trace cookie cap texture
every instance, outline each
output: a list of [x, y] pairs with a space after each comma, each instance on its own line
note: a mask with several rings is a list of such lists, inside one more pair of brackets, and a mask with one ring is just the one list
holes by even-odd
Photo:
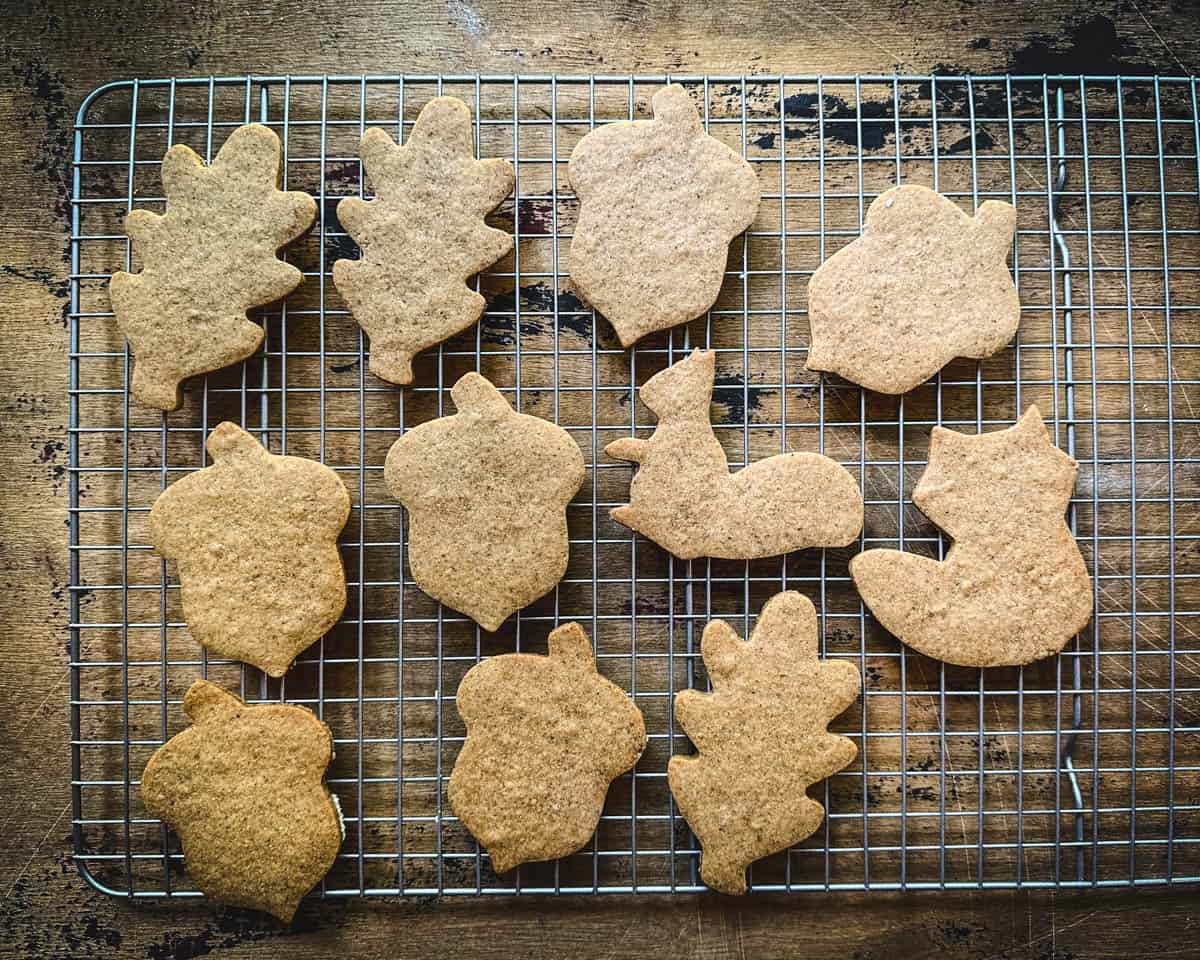
[[892, 634], [921, 653], [952, 664], [979, 667], [1027, 664], [1059, 652], [1086, 624], [1093, 610], [1092, 583], [1079, 547], [1063, 519], [1079, 473], [1076, 461], [1055, 447], [1036, 406], [1031, 406], [1014, 427], [972, 436], [937, 427], [932, 432], [928, 466], [913, 493], [914, 504], [955, 540], [943, 561], [894, 550], [870, 549], [850, 559], [850, 573], [871, 614]]
[[863, 523], [863, 499], [855, 478], [838, 462], [817, 453], [787, 453], [757, 461], [731, 474], [726, 455], [711, 426], [710, 411], [715, 369], [715, 352], [696, 350], [688, 357], [655, 375], [641, 388], [640, 397], [659, 419], [650, 439], [623, 438], [606, 446], [608, 455], [640, 464], [631, 484], [630, 503], [610, 511], [614, 520], [643, 534], [683, 560], [706, 556], [728, 559], [746, 559], [778, 555], [813, 546], [845, 546], [857, 538]]
[[668, 764], [668, 781], [674, 800], [702, 844], [701, 875], [707, 886], [724, 893], [739, 894], [746, 892], [746, 867], [755, 860], [784, 849], [814, 833], [824, 816], [824, 808], [805, 794], [807, 787], [850, 765], [857, 753], [853, 740], [827, 731], [827, 724], [854, 702], [862, 687], [858, 668], [845, 661], [819, 660], [817, 619], [812, 603], [798, 592], [784, 592], [772, 597], [764, 607], [747, 643], [724, 621], [711, 621], [702, 635], [702, 654], [713, 688], [710, 694], [688, 689], [675, 695], [675, 719], [699, 751], [696, 756], [673, 756]]
[[580, 201], [579, 217], [569, 251], [569, 267], [573, 285], [612, 325], [625, 348], [649, 333], [692, 320], [707, 311], [716, 300], [724, 277], [730, 242], [754, 221], [761, 193], [755, 171], [741, 155], [706, 133], [695, 106], [683, 87], [670, 84], [652, 96], [653, 119], [609, 123], [585, 135], [569, 157], [568, 178]]
[[332, 755], [332, 734], [308, 708], [285, 704], [248, 705], [235, 695], [201, 679], [192, 685], [184, 698], [184, 710], [193, 723], [153, 753], [142, 774], [141, 791], [147, 810], [174, 828], [182, 843], [188, 875], [206, 896], [219, 903], [265, 911], [288, 923], [302, 898], [331, 869], [342, 840], [335, 802], [323, 779]]
[[182, 380], [227, 366], [251, 356], [263, 340], [263, 328], [247, 318], [247, 310], [277, 301], [302, 283], [301, 271], [278, 259], [278, 251], [309, 229], [316, 218], [316, 203], [306, 192], [280, 192], [282, 150], [278, 136], [267, 127], [252, 123], [234, 130], [209, 166], [185, 144], [171, 146], [162, 162], [162, 179], [167, 201], [165, 215], [137, 209], [126, 215], [125, 229], [144, 268], [138, 273], [115, 272], [109, 287], [116, 323], [129, 342], [135, 358], [130, 392], [137, 401], [168, 411], [180, 406]]
[[1002, 350], [1017, 330], [1021, 305], [1007, 263], [1016, 227], [1016, 208], [1002, 201], [986, 200], [971, 217], [952, 201], [923, 186], [907, 184], [887, 190], [870, 204], [861, 236], [822, 263], [809, 282], [809, 308], [812, 342], [806, 365], [809, 370], [833, 372], [877, 392], [900, 395], [920, 385], [955, 357], [982, 359]]
[[496, 630], [509, 615], [549, 592], [565, 573], [568, 560], [567, 505], [584, 480], [584, 461], [578, 445], [565, 430], [541, 418], [516, 413], [501, 393], [479, 373], [467, 373], [452, 387], [451, 395], [458, 412], [418, 426], [397, 439], [385, 460], [385, 479], [391, 493], [406, 507], [409, 517], [409, 564], [417, 586], [440, 602], [471, 617], [487, 630]]
[[360, 260], [340, 259], [333, 264], [333, 280], [356, 320], [370, 336], [370, 371], [397, 385], [412, 382], [412, 356], [479, 321], [486, 302], [465, 281], [509, 253], [514, 246], [511, 234], [488, 226], [483, 219], [513, 191], [514, 173], [510, 163], [502, 159], [477, 160], [470, 109], [455, 97], [436, 97], [423, 107], [405, 145], [399, 147], [382, 128], [369, 128], [361, 140], [360, 155], [376, 195], [374, 199], [345, 198], [337, 206], [338, 219], [363, 251]]
[[158, 497], [149, 514], [149, 539], [158, 553], [177, 562], [184, 616], [195, 639], [216, 655], [241, 660], [277, 677], [284, 674], [298, 654], [324, 635], [340, 618], [346, 603], [345, 575], [336, 541], [349, 516], [350, 499], [344, 483], [330, 467], [301, 457], [272, 455], [251, 435], [232, 422], [223, 422], [212, 431], [205, 445], [214, 463], [173, 483]]
[[583, 847], [595, 831], [611, 781], [635, 765], [646, 744], [644, 720], [630, 696], [597, 672], [590, 642], [579, 624], [569, 622], [551, 632], [548, 656], [509, 654], [494, 657], [471, 668], [458, 688], [456, 705], [468, 733], [450, 779], [447, 796], [455, 813], [488, 852], [495, 873], [502, 874], [521, 863], [563, 857]]

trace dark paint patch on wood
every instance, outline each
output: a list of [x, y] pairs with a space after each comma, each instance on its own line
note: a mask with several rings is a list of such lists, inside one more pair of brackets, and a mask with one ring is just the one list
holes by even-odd
[[946, 148], [946, 152], [950, 154], [965, 153], [970, 151], [973, 145], [977, 151], [986, 151], [995, 146], [995, 139], [982, 127], [976, 127], [972, 134], [967, 135], [952, 143]]
[[720, 374], [714, 379], [713, 402], [726, 407], [726, 416], [717, 422], [730, 423], [746, 422], [747, 411], [761, 410], [765, 397], [774, 395], [776, 391], [747, 384], [741, 374]]
[[[37, 150], [33, 166], [34, 170], [45, 175], [53, 187], [55, 195], [54, 213], [65, 225], [68, 217], [71, 177], [71, 152], [73, 127], [66, 101], [66, 89], [61, 72], [52, 72], [42, 61], [32, 60], [22, 65], [13, 66], [12, 73], [35, 100], [35, 107], [23, 118], [43, 131]], [[63, 259], [68, 260], [68, 246], [64, 244]], [[12, 52], [6, 50], [6, 59]]]
[[1025, 44], [1013, 51], [1008, 60], [1009, 71], [1016, 74], [1152, 74], [1157, 72], [1155, 65], [1141, 57], [1136, 45], [1119, 35], [1114, 21], [1108, 17], [1098, 14], [1068, 25], [1059, 35], [1034, 34]]
[[[485, 342], [512, 346], [516, 341], [516, 317], [495, 316], [490, 314], [515, 312], [517, 304], [517, 291], [506, 291], [493, 297], [487, 308], [489, 312], [482, 320], [482, 337]], [[568, 331], [586, 339], [590, 338], [592, 330], [591, 311], [573, 292], [561, 290], [557, 293], [558, 327], [560, 331]], [[538, 314], [551, 313], [555, 308], [555, 290], [541, 281], [521, 286], [519, 292], [521, 308]], [[544, 334], [547, 328], [546, 317], [522, 315], [520, 331], [522, 338]]]
[[[552, 200], [543, 198], [520, 199], [517, 204], [517, 222], [521, 236], [549, 236], [554, 234], [554, 205]], [[560, 183], [560, 187], [567, 186]]]
[[[786, 97], [782, 104], [785, 138], [790, 139], [818, 138], [822, 128], [826, 139], [838, 141], [854, 147], [860, 147], [860, 125], [855, 120], [872, 121], [890, 119], [894, 116], [891, 105], [885, 102], [864, 100], [858, 107], [837, 96], [825, 95], [821, 104], [816, 94], [798, 93]], [[882, 123], [870, 122], [861, 124], [861, 148], [865, 150], [880, 149], [886, 144], [891, 128]], [[751, 142], [763, 149], [773, 149], [776, 144], [776, 132], [766, 132]], [[788, 124], [789, 120], [817, 121], [822, 116], [828, 123], [806, 122], [802, 124]], [[773, 106], [777, 114], [781, 108], [778, 98]]]
[[68, 297], [70, 288], [69, 281], [44, 268], [38, 267], [31, 267], [23, 268], [11, 265], [0, 265], [0, 272], [7, 276], [39, 284], [44, 287], [48, 293], [57, 298], [64, 299]]
[[326, 198], [324, 215], [326, 250], [326, 263], [329, 267], [336, 259], [346, 259], [355, 260], [359, 259], [360, 249], [356, 243], [341, 224], [336, 211], [338, 199]]
[[122, 941], [122, 935], [116, 928], [104, 925], [95, 915], [82, 918], [82, 927], [69, 920], [61, 925], [60, 929], [63, 943], [72, 950], [70, 955], [78, 955], [80, 948], [103, 947], [118, 949]]
[[[41, 449], [35, 459], [37, 463], [43, 464], [48, 463], [56, 459], [59, 453], [63, 452], [66, 448], [62, 440], [50, 440], [41, 444]], [[39, 442], [35, 441], [32, 445], [33, 449], [38, 449]]]

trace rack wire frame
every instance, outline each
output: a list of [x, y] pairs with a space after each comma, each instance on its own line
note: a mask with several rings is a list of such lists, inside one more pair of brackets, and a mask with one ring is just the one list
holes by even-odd
[[[856, 76], [382, 76], [172, 78], [111, 83], [89, 94], [77, 114], [71, 216], [69, 488], [72, 814], [75, 862], [95, 888], [124, 897], [193, 896], [176, 838], [141, 807], [137, 784], [146, 757], [182, 726], [181, 693], [203, 675], [251, 699], [307, 703], [333, 728], [337, 756], [328, 778], [344, 809], [347, 838], [323, 895], [699, 891], [699, 849], [665, 789], [666, 759], [691, 747], [672, 721], [673, 693], [707, 683], [696, 639], [710, 618], [726, 617], [746, 636], [764, 600], [783, 587], [803, 590], [818, 606], [822, 653], [862, 667], [865, 693], [832, 728], [857, 741], [857, 763], [811, 791], [829, 812], [814, 837], [751, 868], [753, 890], [904, 889], [1122, 885], [1200, 881], [1200, 528], [1197, 524], [1200, 347], [1200, 113], [1196, 78]], [[910, 504], [933, 423], [976, 432], [1012, 423], [1029, 402], [1039, 403], [1059, 442], [1083, 467], [1068, 518], [1094, 575], [1095, 619], [1060, 656], [1022, 669], [980, 671], [944, 666], [903, 647], [876, 625], [851, 589], [845, 561], [867, 543], [942, 555], [946, 541]], [[286, 185], [314, 192], [321, 213], [312, 237], [287, 253], [306, 273], [301, 290], [264, 314], [265, 348], [242, 365], [191, 382], [183, 408], [161, 416], [129, 402], [130, 355], [112, 322], [104, 286], [114, 270], [137, 267], [119, 220], [133, 206], [162, 209], [158, 164], [167, 145], [186, 141], [209, 160], [232, 129], [254, 119], [281, 134]], [[206, 464], [202, 440], [220, 419], [236, 419], [273, 450], [317, 457], [343, 474], [355, 505], [342, 543], [351, 600], [344, 619], [280, 681], [206, 654], [185, 632], [172, 570], [149, 550], [143, 522], [155, 495], [174, 479]], [[444, 413], [447, 387], [467, 369], [482, 369], [522, 410], [556, 420], [580, 442], [589, 474], [568, 512], [572, 562], [560, 587], [491, 635], [420, 595], [404, 564], [405, 518], [381, 485], [382, 454], [404, 429]], [[733, 245], [722, 296], [706, 317], [622, 351], [605, 322], [570, 293], [565, 258], [576, 207], [562, 166], [580, 136], [603, 122], [646, 115], [652, 90], [673, 79], [689, 87], [709, 131], [742, 151], [761, 176], [764, 200], [757, 222]], [[474, 281], [490, 302], [480, 325], [420, 357], [414, 386], [400, 391], [366, 374], [367, 343], [327, 280], [333, 260], [356, 252], [335, 218], [340, 197], [369, 195], [354, 144], [371, 124], [403, 139], [422, 103], [445, 92], [471, 105], [480, 154], [511, 157], [517, 175], [513, 198], [491, 219], [514, 232], [515, 253]], [[1022, 302], [1022, 327], [1012, 347], [985, 362], [956, 361], [909, 396], [887, 399], [806, 370], [805, 280], [825, 257], [858, 234], [869, 200], [896, 181], [927, 183], [970, 210], [991, 196], [1018, 207], [1012, 265]], [[593, 638], [600, 670], [628, 690], [646, 715], [650, 744], [636, 771], [613, 784], [597, 836], [580, 854], [499, 877], [444, 802], [444, 785], [464, 732], [452, 705], [458, 678], [482, 657], [515, 649], [540, 651], [553, 624], [578, 619]], [[868, 514], [859, 545], [746, 563], [677, 560], [607, 520], [607, 509], [624, 501], [630, 468], [601, 456], [606, 440], [653, 428], [637, 387], [696, 345], [719, 351], [713, 423], [735, 467], [783, 450], [813, 449], [837, 458], [861, 479]]]

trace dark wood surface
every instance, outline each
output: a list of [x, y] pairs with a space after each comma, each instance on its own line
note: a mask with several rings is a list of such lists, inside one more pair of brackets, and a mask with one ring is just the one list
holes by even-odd
[[1195, 888], [1061, 892], [859, 894], [731, 899], [714, 896], [307, 902], [291, 930], [240, 911], [213, 911], [202, 904], [126, 903], [102, 897], [80, 881], [69, 858], [66, 482], [67, 210], [73, 117], [83, 94], [105, 81], [126, 77], [258, 72], [488, 71], [493, 72], [1012, 72], [1191, 73], [1200, 65], [1200, 8], [1193, 2], [1010, 4], [809, 0], [773, 5], [752, 3], [571, 5], [544, 0], [487, 4], [465, 0], [415, 5], [317, 2], [289, 7], [248, 1], [9, 4], [5, 8], [0, 97], [4, 214], [0, 222], [0, 296], [7, 324], [0, 359], [3, 382], [0, 570], [0, 739], [9, 751], [0, 771], [0, 794], [6, 801], [0, 836], [0, 955], [194, 957], [363, 955], [368, 956], [795, 956], [1060, 958], [1200, 955]]

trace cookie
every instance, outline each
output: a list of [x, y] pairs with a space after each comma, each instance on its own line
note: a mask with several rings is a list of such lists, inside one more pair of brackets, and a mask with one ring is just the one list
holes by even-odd
[[818, 659], [817, 619], [812, 603], [801, 594], [788, 591], [773, 596], [762, 610], [748, 643], [742, 642], [728, 623], [713, 620], [702, 636], [702, 655], [714, 690], [708, 694], [686, 689], [675, 696], [675, 720], [697, 747], [697, 756], [672, 756], [668, 766], [668, 783], [677, 806], [702, 845], [701, 877], [709, 887], [729, 895], [746, 892], [746, 869], [753, 861], [788, 848], [817, 831], [826, 811], [805, 793], [808, 787], [851, 764], [858, 751], [850, 739], [827, 731], [827, 724], [854, 702], [861, 689], [860, 671], [849, 662]]
[[920, 185], [901, 185], [878, 196], [869, 207], [861, 236], [821, 264], [809, 282], [810, 352], [805, 366], [810, 370], [832, 372], [872, 390], [887, 394], [903, 394], [924, 382], [955, 357], [982, 359], [999, 351], [1014, 337], [1020, 318], [1020, 301], [1006, 262], [1015, 233], [1016, 211], [1009, 203], [986, 200], [973, 217], [963, 212], [954, 202]]
[[465, 281], [512, 251], [514, 241], [508, 233], [485, 225], [484, 218], [511, 193], [515, 178], [511, 164], [501, 159], [476, 160], [471, 113], [463, 101], [450, 97], [436, 97], [422, 109], [405, 145], [399, 147], [382, 128], [369, 128], [361, 140], [360, 155], [377, 197], [368, 201], [353, 197], [341, 200], [337, 208], [338, 219], [362, 250], [361, 260], [336, 260], [332, 272], [334, 283], [355, 318], [370, 337], [370, 372], [397, 385], [412, 383], [412, 356], [477, 323], [484, 309], [485, 299], [467, 285]]
[[116, 324], [128, 340], [135, 359], [129, 393], [140, 403], [172, 411], [180, 405], [182, 380], [239, 362], [255, 352], [263, 340], [263, 327], [248, 320], [247, 310], [277, 301], [298, 287], [303, 278], [300, 270], [276, 258], [281, 249], [311, 228], [317, 213], [316, 203], [306, 192], [280, 192], [282, 150], [278, 136], [266, 126], [250, 124], [233, 131], [209, 167], [186, 145], [171, 146], [162, 161], [161, 176], [167, 200], [165, 215], [134, 209], [125, 217], [125, 229], [144, 268], [138, 274], [116, 272], [109, 287]]
[[1092, 585], [1085, 562], [1064, 518], [1077, 479], [1078, 462], [1054, 446], [1037, 407], [1032, 405], [1014, 427], [972, 436], [937, 427], [933, 428], [928, 466], [913, 493], [913, 503], [955, 541], [943, 561], [889, 549], [870, 549], [850, 559], [850, 574], [875, 618], [892, 634], [921, 653], [955, 665], [983, 667], [1026, 664], [1056, 654], [1088, 623], [1093, 607]]
[[549, 635], [549, 655], [509, 654], [494, 657], [473, 667], [461, 681], [455, 703], [468, 732], [450, 778], [447, 795], [454, 813], [486, 850], [498, 875], [522, 863], [563, 857], [582, 848], [596, 830], [610, 782], [635, 766], [647, 742], [643, 716], [629, 695], [597, 672], [590, 643], [580, 625], [568, 622]]
[[715, 353], [699, 351], [654, 376], [641, 389], [641, 398], [659, 419], [653, 435], [647, 439], [623, 438], [606, 445], [607, 455], [640, 464], [631, 484], [630, 504], [611, 510], [612, 519], [646, 536], [679, 558], [712, 557], [728, 559], [747, 559], [777, 555], [813, 546], [846, 546], [858, 536], [863, 520], [863, 499], [853, 476], [837, 462], [816, 453], [790, 453], [769, 457], [730, 474], [726, 456], [710, 425], [709, 412], [714, 379]]
[[624, 121], [602, 125], [583, 137], [571, 154], [567, 176], [581, 204], [569, 254], [570, 277], [578, 292], [612, 324], [623, 347], [628, 347], [647, 334], [693, 320], [709, 309], [717, 299], [723, 280], [731, 241], [754, 221], [761, 193], [755, 171], [743, 157], [706, 133], [694, 104], [682, 86], [669, 85], [652, 96], [653, 120]]
[[290, 923], [303, 896], [332, 868], [345, 831], [337, 801], [324, 784], [325, 771], [334, 754], [331, 730], [305, 707], [279, 703], [248, 705], [238, 697], [203, 679], [191, 686], [184, 699], [184, 709], [192, 724], [154, 752], [143, 771], [140, 790], [148, 813], [173, 827], [181, 840], [188, 875], [206, 896], [217, 903], [263, 911]]
[[547, 593], [564, 575], [568, 560], [567, 505], [584, 480], [584, 461], [577, 444], [565, 430], [540, 418], [516, 413], [497, 389], [482, 375], [472, 372], [459, 379], [450, 392], [458, 413], [420, 425], [401, 436], [387, 453], [384, 478], [391, 492], [409, 511], [409, 566], [418, 587], [438, 601], [471, 617], [488, 631], [495, 631], [509, 615]]
[[205, 446], [214, 463], [171, 484], [156, 500], [149, 515], [149, 538], [158, 554], [177, 561], [184, 617], [195, 639], [216, 655], [244, 661], [275, 677], [283, 676], [298, 654], [326, 633], [342, 614], [346, 600], [345, 576], [336, 541], [349, 516], [350, 500], [344, 485], [333, 469], [301, 457], [273, 455], [233, 422], [223, 422], [212, 431]]

